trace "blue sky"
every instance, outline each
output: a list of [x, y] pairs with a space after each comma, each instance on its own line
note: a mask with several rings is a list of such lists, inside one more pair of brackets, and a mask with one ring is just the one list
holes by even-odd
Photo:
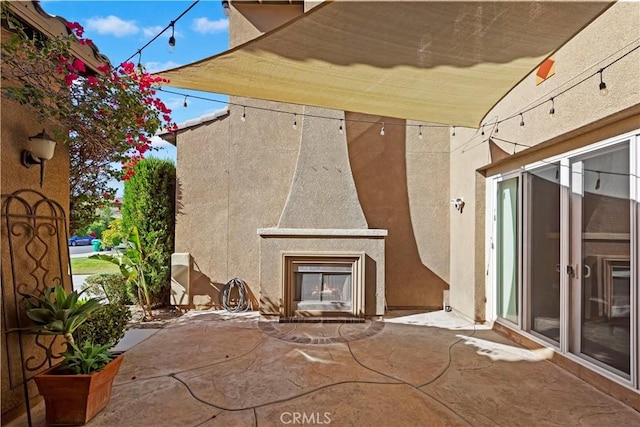
[[[113, 65], [119, 64], [134, 54], [191, 5], [194, 1], [95, 1], [43, 0], [40, 5], [49, 14], [63, 17], [68, 21], [79, 22], [85, 29], [84, 36], [92, 40], [103, 54], [109, 57]], [[150, 73], [193, 62], [225, 51], [228, 47], [228, 21], [219, 0], [201, 0], [175, 24], [176, 46], [171, 50], [167, 42], [171, 34], [171, 28], [142, 51], [141, 62]], [[225, 103], [217, 103], [187, 98], [188, 107], [184, 107], [185, 97], [159, 93], [159, 95], [172, 112], [172, 117], [177, 123], [212, 112], [224, 107]], [[160, 149], [151, 153], [146, 156], [176, 160], [176, 148], [165, 142], [153, 144]], [[225, 101], [226, 96], [216, 94], [192, 92], [179, 89], [167, 88], [178, 92], [194, 94]], [[138, 63], [138, 54], [130, 61]], [[123, 186], [117, 185], [120, 194]]]

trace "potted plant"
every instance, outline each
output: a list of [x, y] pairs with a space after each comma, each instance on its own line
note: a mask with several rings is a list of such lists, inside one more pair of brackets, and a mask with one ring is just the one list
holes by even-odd
[[73, 337], [74, 331], [102, 307], [98, 299], [93, 298], [83, 301], [79, 299], [81, 294], [75, 291], [68, 294], [60, 284], [53, 288], [47, 288], [42, 295], [26, 297], [25, 302], [27, 315], [35, 324], [34, 333], [45, 335], [59, 335], [63, 337], [68, 350], [62, 353], [63, 362], [41, 373], [37, 374], [34, 378], [40, 393], [44, 397], [46, 408], [46, 422], [51, 425], [84, 425], [105, 407], [110, 399], [112, 383], [123, 359], [123, 354], [117, 355], [109, 351], [110, 345], [94, 345], [88, 342], [78, 346]]

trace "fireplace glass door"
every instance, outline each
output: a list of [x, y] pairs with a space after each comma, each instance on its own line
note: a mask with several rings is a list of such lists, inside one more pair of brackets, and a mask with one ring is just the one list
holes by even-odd
[[293, 309], [300, 311], [352, 311], [352, 263], [310, 263], [308, 264], [294, 264], [293, 271], [294, 275], [293, 304]]

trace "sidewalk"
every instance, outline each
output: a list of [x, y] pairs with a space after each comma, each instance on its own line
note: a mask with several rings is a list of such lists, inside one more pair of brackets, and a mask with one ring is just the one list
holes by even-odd
[[[320, 324], [259, 322], [256, 314], [233, 314], [217, 311], [189, 313], [129, 349], [114, 384], [111, 402], [89, 425], [94, 426], [276, 426], [280, 425], [421, 426], [459, 425], [489, 426], [606, 425], [640, 425], [640, 414], [547, 361], [552, 352], [526, 350], [485, 327], [476, 327], [450, 313], [438, 312], [394, 317], [385, 321], [347, 324]], [[44, 412], [41, 404], [33, 411], [35, 426], [43, 425]]]

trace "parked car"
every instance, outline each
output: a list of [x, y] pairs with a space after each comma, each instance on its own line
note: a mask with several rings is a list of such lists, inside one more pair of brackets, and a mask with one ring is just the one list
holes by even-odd
[[73, 235], [69, 240], [69, 246], [76, 246], [91, 245], [94, 238], [90, 236], [81, 236]]

